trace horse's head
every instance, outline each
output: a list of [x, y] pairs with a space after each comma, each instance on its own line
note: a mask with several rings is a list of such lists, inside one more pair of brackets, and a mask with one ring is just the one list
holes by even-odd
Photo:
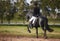
[[33, 16], [31, 14], [27, 13], [26, 16], [26, 20], [29, 21], [29, 19]]
[[29, 16], [26, 16], [26, 21], [28, 22], [30, 18]]
[[26, 20], [29, 21], [29, 20], [32, 16], [32, 13], [29, 11], [26, 15]]

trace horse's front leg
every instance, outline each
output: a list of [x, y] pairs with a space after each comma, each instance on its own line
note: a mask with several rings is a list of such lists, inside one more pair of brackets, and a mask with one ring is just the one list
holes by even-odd
[[36, 27], [36, 34], [37, 36], [36, 37], [38, 38], [38, 27]]
[[27, 28], [29, 33], [31, 33], [30, 29], [30, 25], [28, 25]]

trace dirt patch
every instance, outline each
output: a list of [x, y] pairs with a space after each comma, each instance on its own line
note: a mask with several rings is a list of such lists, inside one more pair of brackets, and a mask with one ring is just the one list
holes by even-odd
[[9, 36], [0, 36], [0, 41], [60, 41], [60, 39], [50, 39], [38, 38], [32, 38], [30, 37], [31, 38], [27, 37], [22, 37], [18, 36], [20, 37], [13, 36], [15, 37]]

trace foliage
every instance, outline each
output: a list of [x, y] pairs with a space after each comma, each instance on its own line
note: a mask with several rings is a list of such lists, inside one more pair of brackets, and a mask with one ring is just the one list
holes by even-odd
[[3, 23], [4, 13], [7, 11], [9, 11], [10, 7], [9, 3], [10, 4], [8, 1], [0, 1], [0, 15], [1, 23]]
[[[1, 16], [0, 18], [2, 22], [3, 18], [5, 18], [4, 16], [5, 16], [5, 12], [8, 12], [9, 13], [9, 16], [8, 15], [6, 19], [9, 20], [10, 17], [11, 17], [12, 20], [12, 17], [11, 16], [14, 16], [14, 18], [18, 18], [19, 17], [19, 15], [22, 15], [22, 17], [20, 16], [20, 18], [22, 18], [25, 19], [25, 16], [27, 12], [24, 12], [24, 9], [27, 9], [28, 10], [28, 9], [32, 9], [34, 5], [30, 5], [29, 7], [28, 5], [25, 5], [24, 0], [20, 0], [20, 2], [15, 3], [15, 7], [17, 7], [18, 8], [18, 13], [17, 13], [14, 11], [16, 8], [14, 10], [11, 10], [12, 7], [11, 6], [10, 2], [8, 0], [7, 1], [2, 1], [0, 0], [0, 15]], [[45, 6], [47, 6], [47, 5], [52, 8], [52, 13], [55, 14], [55, 12], [54, 9], [57, 7], [57, 8], [60, 8], [60, 0], [41, 0], [42, 3], [40, 6], [42, 7], [43, 11], [44, 11]], [[43, 13], [46, 14], [46, 12]], [[13, 13], [13, 15], [10, 14]], [[34, 0], [32, 0], [33, 2]], [[59, 4], [57, 5], [57, 4]], [[14, 7], [13, 8], [14, 8]], [[15, 13], [16, 13], [16, 14]], [[9, 17], [10, 16], [10, 17]]]

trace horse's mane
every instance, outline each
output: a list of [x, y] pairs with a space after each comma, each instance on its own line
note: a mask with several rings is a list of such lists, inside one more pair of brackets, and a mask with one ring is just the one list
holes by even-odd
[[31, 18], [33, 14], [33, 11], [31, 10], [29, 10], [26, 15], [27, 18], [29, 16]]

